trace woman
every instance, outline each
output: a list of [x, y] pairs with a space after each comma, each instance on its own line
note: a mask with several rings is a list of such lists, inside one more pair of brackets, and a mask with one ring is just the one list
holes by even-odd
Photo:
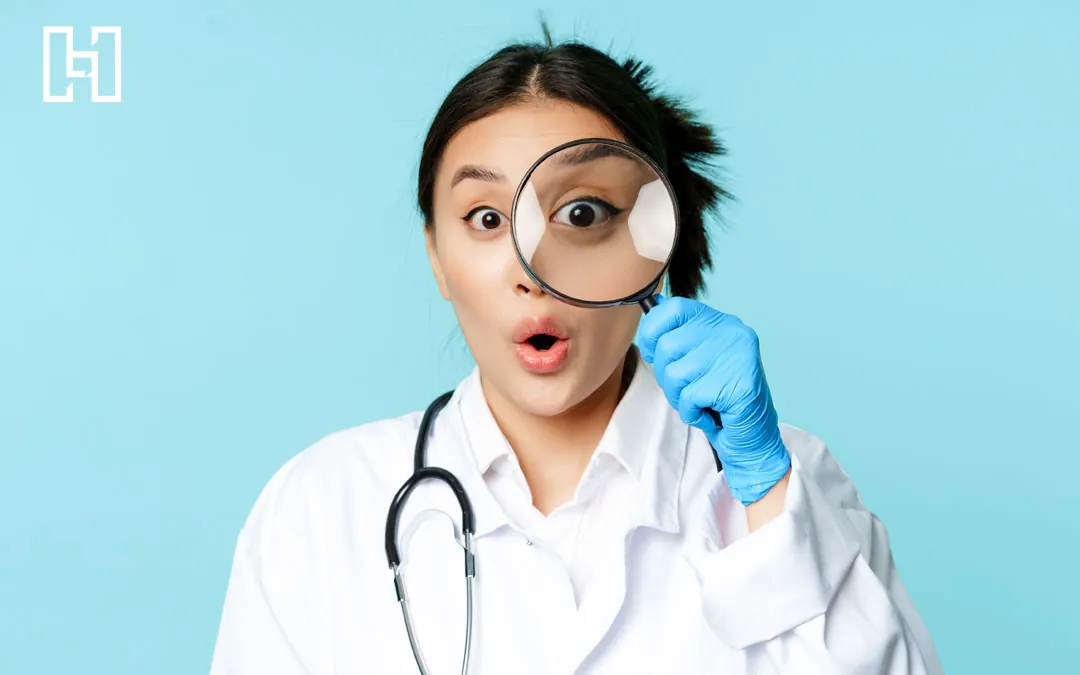
[[[896, 574], [884, 527], [865, 508], [848, 478], [818, 438], [777, 421], [753, 331], [737, 319], [694, 300], [710, 262], [703, 217], [727, 194], [701, 171], [723, 149], [712, 133], [672, 100], [656, 95], [640, 62], [619, 63], [584, 44], [551, 44], [517, 45], [501, 50], [460, 80], [431, 124], [419, 167], [419, 200], [433, 272], [442, 296], [451, 303], [477, 365], [432, 424], [426, 464], [446, 468], [460, 479], [475, 508], [476, 594], [471, 674], [633, 673], [927, 673], [941, 670], [930, 638]], [[386, 674], [417, 672], [382, 544], [388, 504], [411, 473], [420, 412], [335, 433], [291, 459], [268, 483], [240, 535], [211, 672], [215, 675]], [[635, 145], [664, 167], [680, 203], [682, 230], [666, 280], [671, 295], [643, 317], [638, 306], [582, 310], [540, 291], [516, 261], [507, 223], [515, 188], [534, 160], [561, 143], [585, 137], [609, 138]], [[430, 482], [414, 492], [401, 520], [400, 542], [419, 647], [433, 673], [460, 668], [466, 612], [460, 547], [431, 509], [459, 513], [447, 488]], [[558, 342], [557, 357], [543, 356], [528, 339], [541, 333]]]

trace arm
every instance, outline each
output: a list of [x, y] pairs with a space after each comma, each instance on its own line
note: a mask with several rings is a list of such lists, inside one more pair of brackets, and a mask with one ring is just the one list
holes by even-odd
[[250, 532], [246, 527], [239, 537], [225, 599], [221, 621], [209, 675], [309, 675], [294, 647], [286, 635], [270, 602], [263, 582], [258, 554]]
[[779, 517], [783, 512], [791, 474], [790, 469], [761, 499], [746, 506], [746, 516], [748, 529], [751, 533]]
[[713, 631], [745, 659], [747, 672], [871, 673], [897, 675], [941, 672], [931, 642], [896, 575], [885, 529], [863, 506], [850, 481], [819, 440], [779, 423], [761, 362], [757, 334], [738, 319], [694, 300], [675, 298], [661, 302], [646, 315], [639, 330], [642, 357], [652, 365], [665, 396], [684, 422], [702, 431], [725, 468], [710, 495], [709, 508], [688, 556], [702, 584], [704, 614]]
[[727, 644], [740, 651], [748, 673], [807, 673], [939, 674], [943, 671], [926, 628], [913, 606], [896, 571], [884, 525], [862, 506], [853, 485], [820, 440], [802, 431], [787, 426], [784, 443], [793, 449], [791, 473], [760, 501], [745, 507], [733, 499], [722, 476], [713, 490], [688, 557], [702, 585], [703, 611], [710, 628]]
[[299, 530], [286, 515], [290, 510], [282, 507], [281, 493], [296, 463], [295, 457], [273, 476], [261, 493], [238, 537], [209, 675], [312, 675], [314, 669], [301, 655], [306, 645], [295, 642], [311, 636], [305, 632], [305, 593], [296, 586], [296, 579], [311, 575], [310, 563], [305, 560]]

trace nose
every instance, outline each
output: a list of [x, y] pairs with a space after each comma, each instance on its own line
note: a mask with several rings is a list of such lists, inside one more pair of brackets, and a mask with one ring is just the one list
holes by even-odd
[[528, 274], [518, 258], [515, 254], [509, 267], [509, 279], [512, 283], [515, 294], [520, 297], [526, 297], [539, 298], [547, 295], [541, 287]]
[[508, 238], [506, 263], [505, 269], [506, 278], [517, 297], [538, 299], [549, 295], [531, 278], [514, 250]]
[[519, 296], [531, 296], [538, 297], [546, 294], [534, 280], [533, 280], [518, 263], [516, 276], [515, 293]]

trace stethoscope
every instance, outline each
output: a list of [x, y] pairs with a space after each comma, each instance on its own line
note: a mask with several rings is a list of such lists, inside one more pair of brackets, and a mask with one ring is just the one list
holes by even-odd
[[[607, 139], [592, 138], [573, 141], [554, 148], [536, 161], [525, 175], [515, 195], [511, 221], [511, 228], [516, 255], [524, 270], [545, 292], [570, 304], [581, 307], [606, 307], [638, 303], [646, 313], [658, 303], [652, 292], [661, 281], [674, 251], [678, 230], [678, 211], [671, 184], [655, 162], [632, 146]], [[670, 227], [664, 231], [669, 248], [666, 259], [654, 277], [637, 290], [619, 298], [598, 300], [580, 298], [554, 288], [537, 275], [530, 264], [535, 250], [535, 231], [526, 226], [523, 233], [518, 232], [518, 222], [536, 224], [531, 218], [518, 219], [519, 205], [531, 206], [530, 177], [548, 157], [573, 163], [573, 158], [610, 156], [612, 152], [621, 156], [634, 158], [653, 173], [666, 192], [668, 201], [652, 202], [645, 215], [656, 216]], [[393, 573], [396, 596], [401, 609], [411, 649], [421, 674], [426, 675], [428, 671], [416, 639], [407, 596], [401, 557], [397, 541], [399, 521], [405, 502], [419, 484], [428, 480], [442, 481], [452, 490], [460, 506], [462, 540], [458, 542], [464, 550], [466, 593], [466, 631], [461, 674], [467, 675], [472, 645], [474, 594], [476, 571], [476, 558], [473, 547], [475, 520], [473, 508], [464, 488], [456, 476], [443, 468], [426, 466], [426, 451], [429, 432], [434, 419], [454, 394], [450, 390], [431, 402], [422, 417], [415, 446], [413, 472], [393, 497], [386, 522], [385, 545], [388, 564]]]
[[401, 558], [397, 543], [397, 533], [401, 512], [410, 494], [424, 480], [438, 480], [449, 486], [458, 500], [461, 511], [461, 526], [464, 552], [466, 589], [466, 631], [462, 671], [463, 675], [468, 672], [473, 624], [474, 583], [476, 572], [476, 559], [473, 549], [473, 538], [475, 531], [475, 518], [472, 505], [463, 486], [454, 474], [442, 468], [425, 466], [427, 441], [433, 420], [454, 394], [450, 390], [432, 401], [422, 417], [414, 450], [414, 470], [392, 499], [386, 523], [385, 544], [387, 559], [394, 576], [395, 593], [402, 612], [411, 649], [420, 672], [426, 675], [428, 671], [416, 639], [407, 598], [404, 578], [401, 568]]
[[[426, 466], [426, 448], [431, 426], [435, 418], [455, 393], [451, 390], [434, 399], [425, 411], [420, 424], [414, 450], [414, 467], [412, 475], [407, 479], [392, 499], [386, 524], [385, 545], [388, 562], [394, 576], [395, 591], [403, 616], [411, 648], [420, 672], [424, 674], [428, 672], [416, 639], [406, 594], [404, 578], [401, 568], [401, 558], [397, 543], [397, 530], [402, 509], [411, 492], [422, 482], [429, 479], [443, 482], [450, 487], [458, 501], [461, 511], [462, 544], [464, 551], [466, 594], [466, 630], [462, 675], [467, 675], [470, 656], [473, 625], [474, 585], [476, 574], [476, 558], [473, 548], [473, 538], [475, 531], [475, 518], [472, 505], [463, 486], [454, 474], [442, 468]], [[722, 463], [714, 455], [718, 472], [722, 469]]]

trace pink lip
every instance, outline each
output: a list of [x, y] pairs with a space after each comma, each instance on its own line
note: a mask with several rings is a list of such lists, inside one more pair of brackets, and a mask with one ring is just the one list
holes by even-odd
[[547, 334], [564, 341], [569, 337], [566, 331], [559, 322], [552, 317], [546, 316], [540, 317], [531, 317], [523, 320], [516, 325], [513, 335], [513, 341], [519, 344], [523, 343], [531, 337], [540, 334]]
[[521, 343], [517, 345], [516, 355], [527, 371], [536, 374], [548, 374], [553, 373], [561, 369], [567, 360], [569, 349], [569, 341], [565, 339], [559, 339], [548, 350], [540, 351], [527, 342]]
[[[556, 372], [561, 369], [567, 360], [570, 346], [567, 332], [553, 317], [531, 317], [520, 322], [515, 328], [513, 340], [516, 344], [516, 355], [526, 370], [534, 374], [548, 374]], [[544, 333], [557, 339], [549, 349], [541, 351], [527, 341], [530, 337]]]

